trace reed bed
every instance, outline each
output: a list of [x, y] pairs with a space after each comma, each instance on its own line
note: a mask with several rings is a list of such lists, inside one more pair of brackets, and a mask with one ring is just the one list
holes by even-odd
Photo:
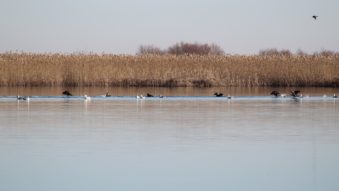
[[299, 56], [295, 55], [289, 56], [240, 56], [236, 55], [226, 56], [209, 56], [187, 55], [178, 56], [170, 55], [144, 55], [138, 56], [122, 55], [73, 54], [40, 54], [18, 53], [4, 53], [0, 55], [0, 86], [70, 86], [74, 87], [81, 86], [124, 86], [183, 87], [188, 86], [193, 87], [232, 86], [243, 87], [266, 86], [279, 86], [283, 87], [292, 86], [306, 86], [339, 87], [339, 55], [327, 56]]

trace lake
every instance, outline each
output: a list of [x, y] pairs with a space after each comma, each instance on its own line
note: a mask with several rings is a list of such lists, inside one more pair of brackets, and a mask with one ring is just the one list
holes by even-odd
[[[339, 191], [339, 100], [331, 97], [338, 89], [315, 88], [303, 89], [304, 95], [310, 95], [302, 99], [282, 98], [273, 98], [268, 95], [272, 88], [249, 89], [193, 88], [181, 88], [177, 89], [155, 88], [109, 89], [105, 88], [71, 89], [78, 95], [87, 94], [93, 96], [91, 101], [84, 101], [80, 95], [69, 99], [60, 95], [61, 88], [0, 88], [0, 190], [9, 191], [80, 191], [107, 190], [188, 191], [223, 191], [227, 190], [242, 191], [317, 191]], [[165, 99], [155, 98], [137, 100], [134, 95], [147, 93], [166, 95]], [[211, 97], [215, 91], [233, 95], [232, 99]], [[34, 96], [28, 101], [16, 101], [16, 94]], [[109, 90], [114, 97], [106, 98], [99, 96]]]

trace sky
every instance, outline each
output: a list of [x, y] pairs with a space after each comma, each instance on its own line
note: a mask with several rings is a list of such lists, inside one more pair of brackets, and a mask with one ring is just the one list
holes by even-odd
[[[288, 49], [294, 52], [300, 49], [309, 53], [324, 50], [339, 51], [339, 0], [0, 0], [0, 52], [17, 51], [40, 53], [71, 53], [82, 52], [122, 54], [135, 54], [140, 45], [152, 45], [164, 49], [178, 42], [216, 43], [228, 54], [256, 54], [261, 50], [271, 48]], [[317, 20], [311, 19], [314, 14], [319, 16]]]

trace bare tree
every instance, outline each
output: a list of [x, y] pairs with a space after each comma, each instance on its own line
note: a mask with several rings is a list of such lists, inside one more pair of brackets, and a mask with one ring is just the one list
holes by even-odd
[[163, 51], [159, 48], [152, 45], [141, 45], [138, 50], [138, 53], [136, 54], [141, 55], [145, 55], [149, 54], [160, 55], [164, 54], [164, 51]]
[[215, 44], [211, 44], [210, 46], [210, 50], [209, 54], [214, 55], [224, 55], [225, 53], [223, 49], [219, 46]]
[[322, 50], [319, 54], [319, 55], [327, 57], [334, 56], [335, 54], [335, 52], [330, 50]]
[[178, 44], [172, 45], [174, 46], [169, 47], [167, 52], [170, 54], [181, 55], [179, 54], [184, 54], [183, 51], [182, 47], [181, 45], [177, 43]]
[[280, 51], [274, 48], [269, 49], [261, 50], [259, 52], [260, 57], [261, 56], [291, 56], [292, 54], [289, 50], [285, 49]]
[[296, 53], [298, 56], [307, 56], [308, 54], [302, 50], [300, 49], [298, 49]]
[[194, 54], [199, 55], [223, 55], [224, 53], [224, 51], [218, 46], [214, 44], [209, 45], [209, 44], [192, 43], [188, 43], [180, 42], [182, 43], [177, 43], [174, 45], [170, 47], [169, 47], [167, 52], [170, 54], [181, 55], [185, 54], [190, 55]]

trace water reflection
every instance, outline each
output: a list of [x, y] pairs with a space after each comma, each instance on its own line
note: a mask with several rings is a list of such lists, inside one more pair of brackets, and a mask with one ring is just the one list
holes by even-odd
[[165, 99], [149, 100], [83, 100], [65, 99], [60, 101], [36, 100], [30, 102], [0, 101], [0, 190], [119, 190], [283, 190], [299, 191], [320, 190], [338, 190], [339, 184], [334, 177], [339, 177], [339, 133], [338, 104], [329, 99], [308, 101], [288, 99], [284, 100], [271, 99], [243, 100], [232, 99], [198, 100], [169, 100]]

